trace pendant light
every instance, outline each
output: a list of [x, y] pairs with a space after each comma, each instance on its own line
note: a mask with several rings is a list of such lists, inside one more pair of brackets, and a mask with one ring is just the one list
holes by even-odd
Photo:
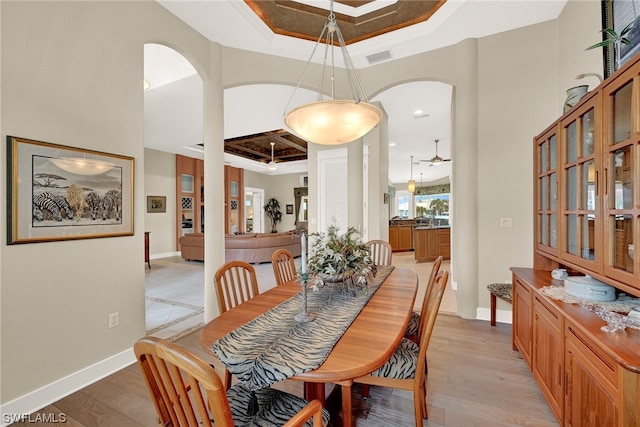
[[271, 161], [268, 163], [267, 168], [267, 169], [271, 171], [275, 171], [277, 169], [277, 165], [275, 161], [274, 160], [274, 148], [275, 142], [270, 142], [271, 148]]
[[416, 192], [415, 191], [415, 180], [413, 180], [412, 170], [413, 168], [413, 159], [414, 155], [410, 156], [411, 160], [411, 178], [408, 183], [408, 191], [412, 193]]
[[[312, 59], [317, 48], [324, 39], [325, 49], [318, 101], [297, 107], [286, 113], [284, 120], [286, 125], [297, 135], [306, 140], [317, 144], [328, 145], [337, 145], [351, 142], [363, 136], [376, 126], [382, 118], [382, 110], [369, 103], [355, 71], [333, 11], [333, 0], [331, 0], [328, 21], [325, 25], [308, 60], [303, 69], [303, 73], [285, 108], [286, 112], [294, 95], [301, 84], [308, 66]], [[336, 38], [343, 57], [349, 84], [353, 99], [335, 99], [335, 64], [334, 52]], [[322, 100], [326, 75], [330, 78], [330, 100]], [[327, 71], [327, 59], [331, 58], [330, 75]]]

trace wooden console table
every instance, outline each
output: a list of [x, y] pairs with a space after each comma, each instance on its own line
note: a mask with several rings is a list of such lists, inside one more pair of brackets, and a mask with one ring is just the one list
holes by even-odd
[[151, 268], [150, 262], [149, 245], [149, 236], [150, 232], [144, 232], [145, 236], [144, 245], [144, 260], [147, 264], [149, 268], [150, 270]]

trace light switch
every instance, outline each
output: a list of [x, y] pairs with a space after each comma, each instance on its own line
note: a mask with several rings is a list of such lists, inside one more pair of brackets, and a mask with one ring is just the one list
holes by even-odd
[[503, 228], [513, 228], [513, 218], [501, 218], [500, 223], [500, 227]]

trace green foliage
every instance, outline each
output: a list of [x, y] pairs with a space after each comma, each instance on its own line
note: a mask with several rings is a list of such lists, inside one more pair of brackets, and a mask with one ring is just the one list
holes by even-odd
[[447, 200], [441, 199], [433, 199], [430, 204], [430, 209], [435, 210], [436, 214], [441, 214], [448, 211], [448, 209], [449, 205]]
[[355, 284], [361, 286], [366, 286], [371, 278], [375, 273], [375, 266], [372, 259], [370, 248], [359, 238], [357, 229], [350, 227], [345, 234], [339, 234], [339, 227], [331, 224], [326, 231], [310, 234], [314, 238], [311, 253], [307, 263], [308, 273], [313, 279], [314, 285], [323, 284], [326, 279], [330, 277], [340, 276], [341, 280], [349, 284]]
[[270, 219], [271, 219], [272, 233], [277, 233], [277, 224], [281, 221], [282, 217], [282, 213], [280, 210], [280, 204], [276, 198], [269, 199], [264, 207], [265, 212]]
[[608, 28], [599, 31], [606, 34], [607, 38], [601, 42], [595, 44], [586, 48], [585, 50], [588, 50], [612, 44], [619, 43], [623, 43], [628, 45], [632, 44], [628, 38], [626, 37], [627, 35], [633, 27], [635, 22], [631, 22], [618, 34], [615, 30]]

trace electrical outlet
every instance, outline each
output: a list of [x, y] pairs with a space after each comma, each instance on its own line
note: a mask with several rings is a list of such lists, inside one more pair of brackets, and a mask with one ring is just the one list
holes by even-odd
[[108, 323], [110, 329], [119, 325], [119, 314], [120, 313], [117, 312], [109, 314], [108, 319]]

